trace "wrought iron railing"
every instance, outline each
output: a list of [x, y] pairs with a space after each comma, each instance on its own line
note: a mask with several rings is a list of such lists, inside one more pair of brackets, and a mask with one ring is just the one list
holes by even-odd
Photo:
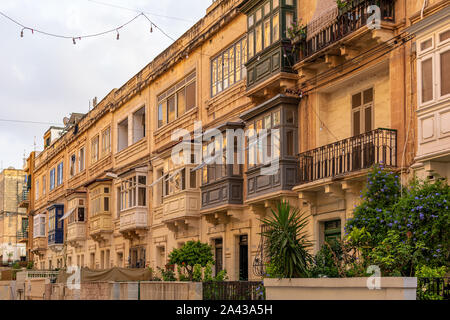
[[222, 282], [216, 281], [209, 282], [203, 282], [203, 300], [265, 300], [265, 290], [262, 282], [254, 281], [226, 281]]
[[26, 188], [24, 188], [22, 192], [19, 195], [19, 203], [29, 201], [29, 190]]
[[381, 128], [368, 132], [324, 146], [308, 151], [299, 155], [299, 180], [301, 184], [315, 181], [319, 179], [333, 177], [360, 170], [372, 167], [375, 164], [381, 164], [387, 167], [397, 167], [397, 130], [385, 129]]
[[337, 17], [332, 19], [329, 23], [324, 23], [324, 27], [317, 31], [315, 31], [313, 36], [304, 41], [301, 50], [301, 54], [300, 61], [314, 54], [336, 42], [359, 29], [367, 24], [369, 17], [374, 14], [367, 9], [374, 4], [380, 8], [381, 20], [393, 22], [395, 19], [395, 0], [354, 0], [349, 3], [348, 7], [339, 10]]
[[264, 235], [268, 230], [269, 232], [269, 228], [268, 226], [263, 224], [261, 226], [260, 241], [258, 249], [255, 257], [253, 263], [253, 271], [254, 275], [262, 277], [266, 276], [266, 264], [268, 263], [269, 259], [267, 249], [267, 241], [265, 236]]
[[19, 241], [28, 239], [28, 231], [22, 230], [24, 231], [18, 231], [17, 234], [17, 240]]
[[442, 278], [418, 278], [417, 293], [417, 300], [450, 300], [450, 277], [446, 277]]

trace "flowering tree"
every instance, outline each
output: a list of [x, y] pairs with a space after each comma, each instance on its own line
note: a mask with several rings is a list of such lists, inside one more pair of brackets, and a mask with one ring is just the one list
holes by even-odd
[[187, 241], [182, 247], [178, 249], [174, 249], [169, 255], [169, 264], [177, 265], [186, 271], [188, 275], [189, 280], [192, 281], [194, 277], [194, 268], [197, 264], [201, 267], [206, 267], [210, 263], [214, 263], [212, 251], [212, 247], [206, 243], [202, 243], [199, 241]]
[[416, 268], [425, 265], [433, 267], [449, 266], [450, 250], [450, 211], [449, 207], [450, 195], [450, 189], [445, 180], [437, 180], [433, 182], [414, 180], [402, 190], [398, 175], [380, 166], [375, 166], [368, 176], [366, 189], [361, 193], [362, 203], [354, 209], [354, 217], [347, 222], [345, 229], [348, 236], [363, 228], [369, 233], [364, 249], [360, 248], [364, 253], [363, 257], [367, 264], [374, 264], [379, 265], [385, 275], [402, 275], [409, 276], [414, 275]]

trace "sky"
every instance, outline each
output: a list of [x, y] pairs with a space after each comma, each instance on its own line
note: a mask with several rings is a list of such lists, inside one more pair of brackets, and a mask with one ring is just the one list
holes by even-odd
[[[166, 48], [174, 42], [156, 28], [150, 34], [150, 22], [142, 16], [130, 24], [119, 30], [119, 41], [116, 32], [97, 37], [82, 39], [74, 45], [72, 39], [60, 39], [24, 30], [23, 38], [20, 35], [22, 28], [0, 15], [0, 169], [11, 167], [22, 168], [25, 156], [34, 150], [43, 150], [43, 134], [51, 125], [62, 125], [64, 117], [68, 117], [72, 112], [85, 113], [89, 112], [89, 102], [96, 96], [100, 102], [113, 88], [119, 88]], [[117, 28], [136, 16], [143, 11], [151, 21], [171, 37], [176, 39], [203, 17], [212, 0], [28, 0], [0, 0], [0, 12], [28, 27], [55, 34], [59, 34], [72, 37], [87, 34], [93, 34]], [[16, 120], [32, 122], [38, 123], [23, 123]]]

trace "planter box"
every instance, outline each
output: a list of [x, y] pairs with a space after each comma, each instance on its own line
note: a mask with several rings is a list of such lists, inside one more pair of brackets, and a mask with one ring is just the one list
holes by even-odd
[[367, 283], [371, 283], [372, 278], [320, 278], [277, 279], [264, 279], [264, 285], [266, 289], [266, 296], [267, 300], [416, 300], [417, 278], [389, 277], [382, 277], [379, 282], [380, 284], [380, 289], [369, 289]]

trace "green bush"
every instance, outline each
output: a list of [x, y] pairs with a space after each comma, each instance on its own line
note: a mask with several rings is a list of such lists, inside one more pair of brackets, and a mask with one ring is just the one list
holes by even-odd
[[[392, 276], [396, 275], [409, 276], [414, 276], [417, 266], [424, 265], [434, 267], [449, 266], [450, 256], [450, 211], [449, 207], [450, 195], [450, 188], [445, 180], [427, 181], [412, 180], [408, 186], [401, 187], [398, 175], [380, 166], [375, 166], [368, 174], [367, 185], [361, 195], [362, 201], [355, 209], [353, 218], [348, 220], [345, 227], [347, 239], [359, 250], [366, 266], [373, 264], [380, 266], [383, 275]], [[353, 237], [362, 231], [367, 233], [363, 240]]]
[[169, 263], [180, 267], [186, 272], [188, 277], [190, 281], [193, 281], [194, 275], [194, 266], [199, 265], [202, 267], [206, 267], [208, 263], [214, 263], [212, 251], [212, 247], [208, 244], [202, 243], [199, 241], [187, 241], [182, 247], [178, 249], [174, 249], [169, 255]]
[[276, 210], [272, 210], [272, 216], [261, 221], [269, 228], [261, 235], [267, 238], [268, 248], [268, 255], [270, 259], [271, 268], [276, 271], [280, 278], [296, 278], [309, 277], [310, 273], [309, 269], [312, 262], [312, 257], [308, 251], [312, 244], [308, 239], [305, 229], [308, 223], [308, 217], [301, 213], [297, 208], [291, 207], [287, 201], [277, 203]]

